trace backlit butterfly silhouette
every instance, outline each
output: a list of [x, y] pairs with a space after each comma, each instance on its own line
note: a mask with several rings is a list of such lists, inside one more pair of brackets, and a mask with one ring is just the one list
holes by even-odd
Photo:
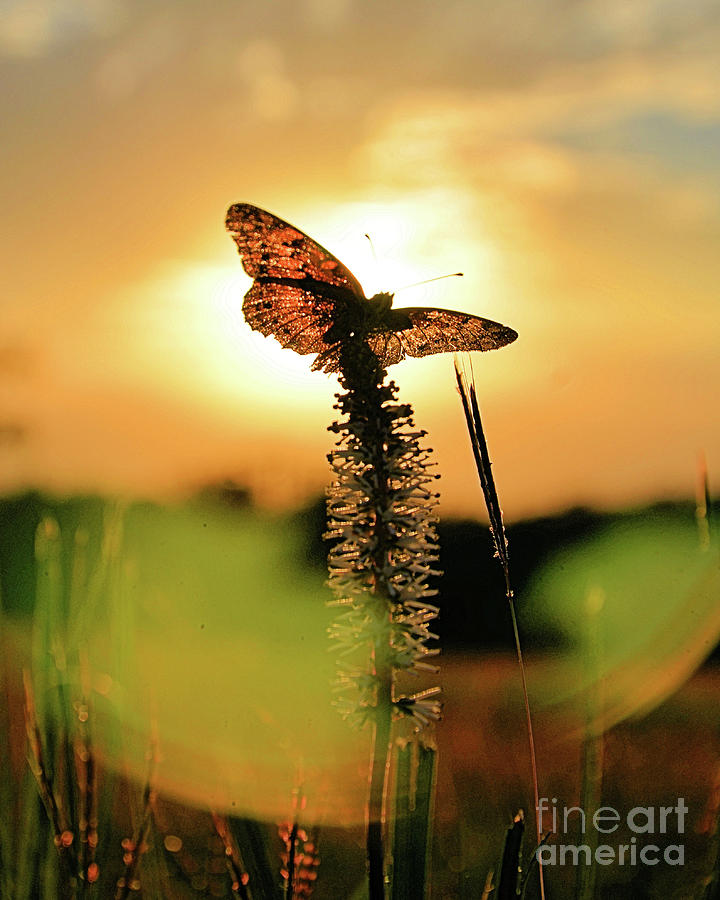
[[266, 336], [273, 335], [282, 346], [303, 354], [317, 354], [311, 369], [330, 373], [341, 371], [341, 351], [346, 340], [364, 339], [383, 368], [400, 361], [407, 356], [418, 357], [444, 352], [493, 350], [517, 339], [516, 331], [494, 321], [461, 312], [423, 307], [392, 308], [393, 293], [379, 293], [367, 299], [357, 280], [347, 268], [328, 251], [298, 229], [270, 213], [252, 205], [243, 203], [231, 206], [226, 216], [226, 227], [237, 244], [245, 272], [255, 281], [244, 297], [243, 312], [249, 326]]

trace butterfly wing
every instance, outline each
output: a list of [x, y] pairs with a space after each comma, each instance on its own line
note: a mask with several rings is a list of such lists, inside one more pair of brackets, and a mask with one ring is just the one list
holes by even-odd
[[391, 310], [388, 323], [389, 329], [369, 336], [369, 343], [382, 365], [387, 366], [398, 362], [407, 356], [420, 357], [445, 352], [472, 351], [485, 351], [499, 348], [513, 342], [519, 336], [513, 329], [488, 319], [473, 315], [449, 310], [417, 307]]
[[302, 354], [324, 352], [330, 346], [322, 337], [341, 318], [350, 317], [353, 306], [367, 302], [360, 284], [348, 269], [327, 250], [298, 229], [272, 214], [249, 204], [235, 204], [228, 210], [225, 226], [237, 244], [245, 272], [255, 280], [244, 299], [243, 312], [249, 325], [265, 335], [274, 335], [282, 345]]
[[312, 291], [291, 285], [255, 281], [245, 296], [243, 303], [243, 313], [250, 327], [266, 336], [274, 336], [282, 346], [301, 354], [317, 353], [328, 347], [323, 337], [331, 327], [335, 319], [336, 302], [330, 298], [319, 297]]
[[410, 356], [419, 357], [444, 352], [496, 349], [515, 340], [517, 333], [503, 325], [477, 316], [446, 310], [427, 308], [389, 309], [384, 317], [367, 328], [364, 306], [368, 302], [357, 279], [336, 257], [298, 229], [274, 215], [250, 204], [234, 204], [228, 211], [225, 225], [238, 246], [245, 272], [255, 280], [243, 301], [243, 313], [251, 327], [265, 335], [274, 335], [281, 345], [302, 354], [318, 353], [312, 368], [330, 372], [339, 371], [342, 339], [360, 328], [380, 363], [386, 367]]
[[406, 355], [399, 333], [392, 330], [385, 330], [373, 333], [368, 336], [367, 343], [383, 368], [401, 361]]

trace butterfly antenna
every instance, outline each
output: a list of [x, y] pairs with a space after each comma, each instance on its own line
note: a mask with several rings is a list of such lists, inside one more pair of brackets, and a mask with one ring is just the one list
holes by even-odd
[[398, 288], [393, 292], [395, 293], [436, 281], [451, 277], [463, 277], [463, 272], [456, 272], [427, 279]]
[[370, 246], [373, 258], [377, 266], [378, 259], [377, 256], [372, 239], [369, 233], [365, 233], [364, 236], [368, 241]]

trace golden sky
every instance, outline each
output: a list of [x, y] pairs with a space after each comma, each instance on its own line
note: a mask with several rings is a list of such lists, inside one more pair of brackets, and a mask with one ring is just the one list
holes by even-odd
[[[323, 488], [335, 378], [309, 371], [309, 361], [249, 331], [241, 316], [242, 295], [249, 285], [223, 223], [227, 205], [246, 200], [288, 219], [338, 255], [372, 293], [460, 269], [466, 276], [401, 292], [396, 305], [432, 305], [465, 310], [509, 324], [521, 334], [515, 345], [474, 358], [475, 372], [502, 502], [509, 518], [586, 503], [610, 506], [693, 493], [698, 451], [705, 450], [711, 474], [718, 472], [720, 347], [720, 8], [714, 0], [589, 0], [581, 3], [462, 0], [381, 3], [346, 0], [171, 2], [167, 0], [10, 0], [0, 17], [2, 294], [0, 302], [0, 490], [38, 487], [165, 496], [227, 475], [251, 486], [262, 503], [295, 503]], [[404, 362], [390, 370], [438, 452], [446, 510], [471, 514], [481, 506], [449, 355]]]

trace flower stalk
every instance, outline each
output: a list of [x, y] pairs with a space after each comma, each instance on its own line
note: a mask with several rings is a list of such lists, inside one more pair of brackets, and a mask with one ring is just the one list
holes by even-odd
[[383, 900], [386, 886], [384, 827], [394, 721], [401, 718], [409, 719], [415, 732], [424, 729], [440, 717], [439, 688], [432, 688], [409, 695], [397, 694], [396, 681], [399, 672], [437, 671], [429, 660], [440, 651], [426, 647], [426, 642], [436, 637], [428, 628], [438, 611], [428, 600], [436, 593], [427, 583], [437, 559], [436, 516], [437, 493], [431, 489], [435, 478], [429, 451], [419, 444], [426, 433], [415, 429], [411, 406], [396, 402], [397, 385], [385, 382], [386, 373], [365, 341], [349, 339], [342, 348], [340, 382], [344, 392], [337, 395], [336, 406], [342, 417], [329, 428], [339, 437], [329, 458], [335, 478], [328, 492], [328, 538], [334, 542], [328, 556], [330, 582], [340, 614], [331, 631], [339, 651], [338, 702], [341, 713], [356, 723], [373, 722], [373, 747], [369, 777], [367, 813], [367, 849], [370, 899]]

